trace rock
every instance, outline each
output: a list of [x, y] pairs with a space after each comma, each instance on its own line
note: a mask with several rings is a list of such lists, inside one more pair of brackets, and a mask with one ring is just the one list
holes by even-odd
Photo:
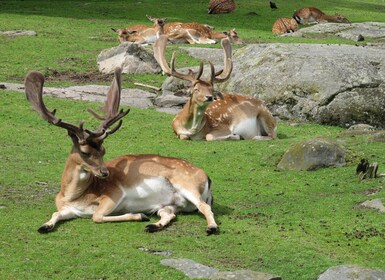
[[317, 122], [323, 124], [336, 125], [347, 127], [359, 123], [365, 123], [377, 127], [385, 127], [385, 59], [385, 49], [376, 46], [368, 47], [345, 45], [294, 44], [271, 44], [262, 50], [257, 45], [249, 45], [234, 52], [234, 67], [229, 81], [222, 84], [217, 84], [216, 87], [223, 92], [257, 96], [265, 101], [270, 110], [281, 119]]
[[108, 73], [113, 73], [116, 67], [122, 67], [122, 73], [136, 74], [143, 73], [160, 73], [161, 69], [154, 57], [151, 50], [149, 51], [140, 45], [128, 42], [125, 42], [116, 47], [102, 51], [97, 58], [97, 62], [100, 72], [110, 74]]
[[174, 107], [181, 107], [187, 102], [187, 98], [182, 96], [181, 97], [173, 95], [164, 95], [156, 98], [155, 99], [155, 105], [159, 107], [167, 107], [165, 108]]
[[375, 133], [372, 138], [371, 140], [375, 142], [385, 142], [385, 131], [380, 131], [376, 133]]
[[350, 126], [348, 130], [351, 131], [375, 131], [375, 128], [372, 126], [365, 124], [358, 124]]
[[282, 278], [278, 276], [274, 276], [266, 273], [258, 272], [250, 270], [238, 270], [240, 271], [228, 272], [218, 272], [212, 275], [209, 279], [212, 280], [235, 280], [233, 279], [240, 280], [281, 280]]
[[12, 31], [7, 31], [1, 32], [0, 30], [0, 35], [15, 36], [37, 36], [37, 33], [35, 31], [27, 30], [16, 30]]
[[208, 278], [215, 273], [219, 271], [218, 270], [195, 262], [195, 261], [188, 259], [163, 259], [160, 264], [171, 267], [183, 272], [184, 274], [190, 278]]
[[322, 274], [316, 279], [320, 280], [385, 280], [385, 270], [377, 270], [356, 266], [352, 266], [344, 265], [342, 266], [338, 266], [330, 268]]
[[[75, 86], [66, 88], [44, 87], [44, 93], [45, 95], [59, 98], [63, 98], [75, 100], [98, 102], [105, 102], [109, 86], [95, 85], [89, 85], [87, 86]], [[121, 105], [130, 106], [140, 108], [149, 108], [154, 107], [154, 100], [157, 95], [140, 89], [122, 89], [121, 96]], [[6, 83], [2, 83], [6, 88], [6, 90], [11, 90], [20, 92], [24, 92], [24, 85], [20, 84]]]
[[381, 199], [372, 199], [374, 200], [369, 200], [364, 202], [359, 205], [366, 208], [368, 208], [375, 209], [382, 213], [384, 213], [385, 211], [385, 206], [383, 204]]
[[385, 38], [385, 23], [377, 22], [365, 22], [363, 23], [342, 24], [340, 23], [323, 23], [314, 25], [310, 27], [301, 28], [300, 31], [307, 37], [317, 37], [313, 34], [325, 34], [328, 36], [336, 36], [341, 37], [345, 39], [356, 41], [361, 41], [365, 38], [368, 38], [376, 40], [380, 39]]
[[277, 167], [283, 170], [314, 170], [318, 169], [322, 167], [341, 166], [345, 165], [345, 149], [336, 143], [331, 140], [327, 139], [317, 139], [304, 142], [295, 145], [286, 152], [279, 163]]

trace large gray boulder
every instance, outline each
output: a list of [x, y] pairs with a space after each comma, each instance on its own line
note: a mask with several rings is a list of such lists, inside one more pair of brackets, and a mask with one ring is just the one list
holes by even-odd
[[330, 268], [318, 277], [318, 280], [385, 280], [385, 270], [378, 270], [367, 268], [356, 266], [343, 265], [341, 266], [336, 266]]
[[116, 67], [122, 67], [122, 73], [134, 74], [147, 73], [160, 73], [161, 69], [154, 57], [152, 53], [152, 50], [148, 50], [140, 45], [128, 42], [125, 42], [116, 47], [108, 49], [102, 51], [97, 58], [97, 62], [98, 66], [100, 72], [109, 74], [114, 72]]
[[357, 123], [364, 123], [379, 127], [385, 127], [385, 49], [377, 46], [366, 47], [347, 45], [295, 44], [272, 44], [261, 50], [258, 45], [250, 45], [234, 51], [234, 68], [230, 79], [226, 83], [216, 85], [223, 92], [229, 92], [257, 96], [264, 100], [275, 115], [282, 119], [305, 121], [311, 121], [323, 124], [329, 124], [347, 127]]
[[345, 159], [345, 149], [337, 143], [330, 139], [315, 139], [308, 141], [299, 143], [290, 148], [283, 156], [277, 167], [283, 170], [299, 170], [310, 171], [318, 169], [324, 167], [338, 166], [342, 166], [346, 164]]
[[362, 23], [343, 24], [339, 23], [326, 23], [316, 24], [309, 27], [302, 28], [294, 33], [301, 33], [305, 37], [316, 37], [322, 34], [325, 36], [331, 36], [340, 37], [348, 40], [359, 41], [368, 39], [372, 40], [380, 40], [385, 38], [385, 23], [379, 22], [364, 22]]

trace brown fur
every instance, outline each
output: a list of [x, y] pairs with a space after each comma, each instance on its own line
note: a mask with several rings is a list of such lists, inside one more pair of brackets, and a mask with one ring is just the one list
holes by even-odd
[[327, 15], [319, 9], [314, 7], [310, 7], [306, 8], [302, 8], [298, 10], [294, 13], [293, 17], [298, 19], [298, 21], [302, 24], [308, 24], [324, 22], [346, 23], [350, 23], [350, 21], [346, 18], [341, 15], [337, 14], [335, 16]]
[[297, 21], [293, 18], [278, 18], [274, 23], [272, 28], [272, 32], [277, 35], [282, 35], [282, 34], [294, 32], [298, 30], [298, 25]]
[[233, 11], [236, 9], [236, 5], [234, 0], [211, 0], [208, 7], [208, 13], [211, 14], [215, 14], [228, 13]]

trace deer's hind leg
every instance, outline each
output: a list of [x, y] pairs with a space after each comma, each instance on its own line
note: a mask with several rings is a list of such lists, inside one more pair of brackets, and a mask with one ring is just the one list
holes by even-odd
[[157, 214], [160, 218], [161, 219], [157, 222], [152, 224], [147, 225], [145, 230], [148, 232], [154, 232], [162, 230], [164, 228], [171, 223], [172, 220], [176, 218], [176, 207], [174, 206], [166, 206], [158, 210]]

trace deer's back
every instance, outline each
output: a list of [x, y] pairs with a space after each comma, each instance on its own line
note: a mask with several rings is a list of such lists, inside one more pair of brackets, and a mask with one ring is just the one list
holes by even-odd
[[272, 28], [272, 32], [275, 34], [280, 35], [282, 34], [296, 31], [298, 29], [298, 25], [295, 19], [291, 18], [278, 18], [274, 23]]

